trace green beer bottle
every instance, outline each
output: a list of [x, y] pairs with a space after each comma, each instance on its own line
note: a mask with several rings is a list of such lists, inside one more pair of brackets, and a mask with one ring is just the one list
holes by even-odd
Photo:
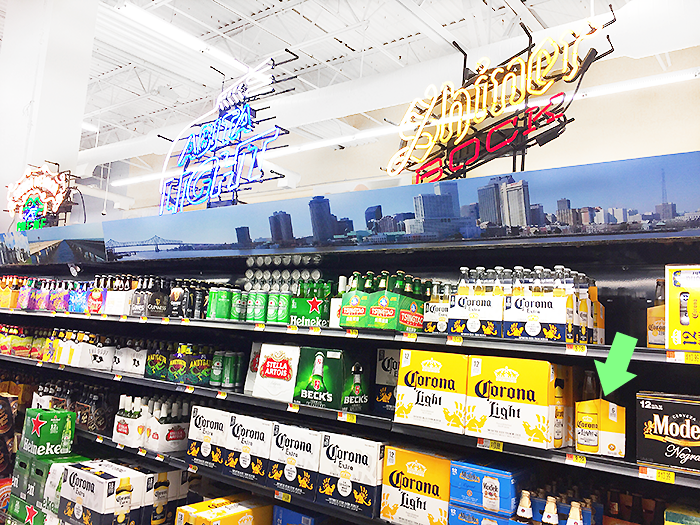
[[384, 270], [380, 273], [378, 285], [377, 288], [378, 291], [383, 291], [387, 290], [389, 283], [389, 279], [390, 275], [388, 271]]
[[374, 272], [370, 271], [368, 271], [366, 275], [364, 285], [362, 289], [365, 293], [371, 294], [375, 291], [374, 286]]
[[352, 368], [353, 380], [352, 395], [357, 396], [361, 396], [365, 394], [362, 388], [362, 377], [363, 369], [360, 363], [356, 362]]
[[328, 392], [323, 379], [324, 356], [323, 352], [316, 352], [312, 374], [307, 385], [306, 390], [311, 390], [317, 392]]

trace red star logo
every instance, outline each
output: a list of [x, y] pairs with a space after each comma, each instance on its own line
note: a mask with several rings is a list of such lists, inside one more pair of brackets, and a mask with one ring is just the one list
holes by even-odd
[[40, 436], [41, 427], [47, 423], [46, 421], [42, 421], [40, 418], [40, 414], [37, 414], [36, 418], [31, 419], [33, 427], [30, 435], [36, 433], [37, 436]]
[[310, 313], [316, 311], [314, 312], [320, 313], [319, 307], [323, 302], [324, 301], [317, 299], [315, 297], [307, 301], [310, 307]]
[[26, 509], [27, 515], [25, 519], [25, 524], [28, 523], [32, 525], [33, 525], [34, 518], [38, 513], [39, 512], [35, 509], [33, 505], [26, 505]]

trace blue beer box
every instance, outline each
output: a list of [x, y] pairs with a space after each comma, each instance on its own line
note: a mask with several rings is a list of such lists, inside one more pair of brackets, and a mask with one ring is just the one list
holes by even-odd
[[450, 502], [456, 504], [508, 517], [513, 515], [517, 510], [520, 495], [519, 486], [529, 474], [529, 470], [522, 468], [515, 469], [503, 467], [497, 463], [481, 462], [452, 461], [451, 466], [450, 491]]
[[287, 508], [281, 506], [275, 505], [273, 511], [273, 518], [272, 525], [322, 525], [330, 521], [332, 517], [316, 512], [307, 511], [298, 507]]
[[464, 507], [450, 503], [448, 510], [448, 525], [509, 525], [510, 518], [497, 515], [470, 508]]

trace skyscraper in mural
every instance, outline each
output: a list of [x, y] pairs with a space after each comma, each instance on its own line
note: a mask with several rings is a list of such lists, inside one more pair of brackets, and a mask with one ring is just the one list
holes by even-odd
[[365, 220], [366, 226], [368, 230], [372, 230], [376, 229], [376, 224], [382, 217], [382, 209], [381, 205], [369, 206], [365, 211]]
[[457, 181], [439, 181], [434, 184], [434, 191], [436, 195], [452, 195], [453, 211], [452, 217], [459, 217], [460, 215], [459, 193]]
[[523, 180], [515, 182], [501, 183], [500, 189], [502, 224], [506, 226], [514, 226], [525, 227], [530, 224], [530, 204], [528, 183]]
[[291, 243], [294, 239], [292, 226], [291, 215], [283, 211], [276, 211], [269, 218], [270, 229], [272, 241], [275, 243]]
[[492, 224], [499, 225], [503, 224], [501, 205], [501, 192], [500, 190], [501, 184], [515, 182], [512, 176], [509, 175], [505, 176], [494, 177], [489, 180], [489, 183], [477, 190], [478, 195], [479, 215], [482, 222], [488, 222]]
[[326, 198], [322, 196], [315, 196], [309, 203], [309, 208], [312, 228], [313, 242], [325, 242], [330, 240], [334, 237], [335, 224], [335, 220], [330, 211], [330, 201]]
[[247, 247], [252, 246], [252, 241], [250, 236], [249, 227], [246, 226], [236, 227], [237, 244], [242, 247]]
[[476, 226], [475, 219], [460, 217], [459, 196], [457, 184], [434, 183], [434, 194], [420, 194], [414, 197], [414, 208], [415, 218], [404, 220], [406, 234], [420, 234], [440, 239], [450, 237], [458, 234], [464, 237], [479, 237], [480, 229]]

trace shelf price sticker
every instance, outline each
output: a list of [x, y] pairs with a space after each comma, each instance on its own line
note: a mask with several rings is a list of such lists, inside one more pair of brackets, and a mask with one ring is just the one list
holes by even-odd
[[298, 413], [300, 408], [299, 404], [292, 403], [288, 403], [287, 410], [289, 412], [291, 412]]
[[127, 316], [125, 315], [121, 315], [119, 319], [120, 322], [126, 322], [127, 320]]
[[668, 362], [686, 364], [700, 364], [700, 353], [696, 352], [670, 351], [666, 351], [666, 361]]
[[108, 317], [106, 313], [102, 313], [104, 314], [101, 314], [101, 319], [106, 320]]
[[227, 398], [227, 392], [223, 391], [218, 391], [215, 398], [223, 400]]
[[104, 441], [103, 437], [99, 436], [98, 435], [95, 439], [96, 442], [102, 444]]
[[255, 323], [254, 327], [254, 331], [264, 331], [265, 329], [265, 323]]
[[145, 323], [149, 320], [148, 319], [146, 316], [142, 316], [139, 318], [139, 322], [141, 323]]
[[587, 461], [585, 456], [571, 453], [566, 454], [565, 464], [570, 465], [576, 466], [585, 467]]
[[313, 326], [309, 327], [309, 335], [321, 335], [321, 327], [317, 326]]
[[646, 479], [671, 484], [675, 484], [675, 472], [670, 471], [648, 467], [639, 466], [639, 478]]
[[565, 353], [570, 355], [585, 356], [587, 355], [587, 346], [582, 344], [572, 344], [566, 343], [566, 349]]
[[291, 502], [291, 496], [290, 494], [279, 491], [276, 490], [275, 493], [274, 498], [289, 503]]
[[463, 337], [458, 335], [448, 335], [447, 338], [446, 344], [448, 345], [461, 346], [463, 342]]
[[155, 459], [162, 462], [164, 461], [164, 455], [160, 454], [156, 454]]
[[417, 340], [417, 334], [415, 333], [407, 332], [403, 332], [401, 337], [401, 341], [404, 342], [416, 342]]
[[65, 364], [61, 364], [58, 366], [58, 370], [65, 370], [66, 366]]
[[182, 323], [180, 324], [184, 324], [186, 325], [190, 323], [190, 319], [188, 318], [182, 318], [180, 322]]
[[138, 449], [137, 454], [140, 456], [146, 456], [147, 452], [147, 451], [145, 448], [141, 447], [139, 448]]
[[169, 324], [170, 322], [170, 318], [168, 317], [163, 317], [161, 320], [161, 324]]
[[346, 329], [345, 337], [352, 338], [358, 338], [359, 334], [359, 331], [356, 329]]
[[298, 333], [298, 326], [294, 325], [288, 325], [286, 331], [289, 334], [294, 334]]
[[189, 394], [194, 393], [195, 389], [195, 387], [190, 385], [184, 388], [184, 392]]
[[65, 311], [61, 313], [63, 313], [63, 316], [68, 317], [70, 316], [70, 312], [69, 311]]
[[37, 361], [36, 366], [39, 367], [43, 367], [43, 361]]
[[338, 412], [337, 415], [337, 420], [340, 421], [351, 423], [356, 423], [357, 419], [356, 414], [352, 413], [342, 412]]
[[122, 375], [116, 374], [115, 374], [113, 378], [114, 381], [121, 381], [123, 377]]
[[196, 465], [190, 464], [188, 466], [188, 472], [195, 473], [197, 473], [198, 469], [198, 468]]
[[122, 450], [126, 447], [122, 444], [118, 444], [120, 443], [116, 444], [116, 448], [120, 450]]
[[85, 312], [85, 317], [87, 318], [91, 318], [92, 314], [89, 312]]
[[500, 452], [503, 452], [503, 448], [504, 446], [503, 442], [484, 438], [477, 438], [477, 448]]

